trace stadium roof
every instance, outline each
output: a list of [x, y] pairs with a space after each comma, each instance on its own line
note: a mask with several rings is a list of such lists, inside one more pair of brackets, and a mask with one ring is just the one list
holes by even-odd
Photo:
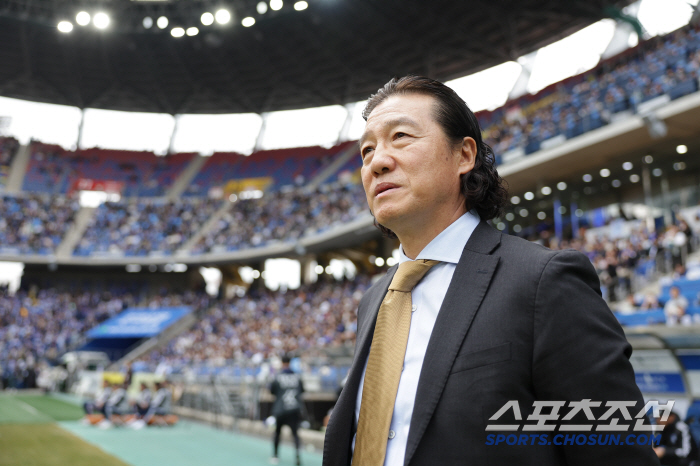
[[[633, 0], [432, 0], [428, 2], [397, 0], [308, 0], [308, 8], [298, 11], [294, 2], [288, 0], [279, 10], [259, 13], [259, 0], [140, 0], [0, 0], [0, 96], [90, 108], [171, 113], [216, 113], [261, 112], [349, 103], [365, 99], [393, 76], [411, 73], [427, 75], [442, 80], [457, 78], [518, 57], [572, 33], [606, 16], [610, 9], [627, 6]], [[83, 9], [94, 17], [100, 11], [109, 15], [109, 25], [104, 29], [76, 25], [76, 14]], [[206, 12], [214, 13], [224, 5], [233, 17], [229, 23], [204, 26], [199, 17]], [[196, 36], [175, 37], [170, 33], [174, 27], [197, 28]], [[161, 15], [168, 18], [168, 27], [144, 27], [146, 16], [154, 23]], [[65, 34], [58, 31], [57, 24], [62, 20], [71, 22], [73, 31]], [[240, 25], [244, 16], [256, 19], [251, 28]]]

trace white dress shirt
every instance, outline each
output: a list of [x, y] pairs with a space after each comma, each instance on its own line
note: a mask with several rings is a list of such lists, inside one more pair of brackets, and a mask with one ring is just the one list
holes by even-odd
[[[427, 259], [439, 261], [412, 290], [412, 315], [406, 351], [391, 422], [384, 465], [389, 466], [403, 466], [409, 431], [421, 369], [431, 334], [441, 306], [464, 247], [480, 220], [477, 211], [473, 210], [464, 214], [432, 240], [419, 254], [416, 259]], [[355, 419], [358, 424], [367, 362], [366, 361], [358, 391], [355, 414]], [[412, 260], [404, 254], [401, 246], [399, 263]], [[354, 437], [352, 447], [354, 452], [355, 442]]]

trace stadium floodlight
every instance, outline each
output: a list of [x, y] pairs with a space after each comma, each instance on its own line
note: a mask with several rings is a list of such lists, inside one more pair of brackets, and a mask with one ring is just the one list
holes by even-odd
[[375, 260], [375, 264], [377, 267], [381, 267], [383, 266], [385, 262], [383, 258], [379, 257], [378, 256]]
[[578, 217], [582, 217], [584, 213], [582, 209], [578, 209], [575, 211], [575, 215]]
[[517, 196], [513, 196], [511, 199], [511, 203], [515, 205], [519, 204], [520, 202], [520, 198]]
[[65, 33], [69, 33], [73, 30], [73, 26], [71, 22], [67, 21], [60, 21], [57, 26], [57, 28], [60, 32]]
[[152, 18], [147, 16], [143, 20], [143, 27], [146, 29], [150, 29], [153, 25], [153, 20]]
[[242, 19], [241, 24], [245, 27], [250, 27], [254, 25], [255, 23], [255, 19], [252, 17], [246, 17]]
[[546, 214], [544, 211], [540, 211], [539, 213], [538, 211], [537, 217], [538, 219], [543, 220], [545, 219], [547, 215]]
[[625, 162], [624, 164], [623, 162], [622, 168], [626, 171], [628, 171], [632, 169], [633, 168], [633, 164], [630, 162]]
[[584, 174], [582, 178], [584, 182], [591, 182], [592, 180], [592, 176], [589, 174]]
[[562, 191], [566, 190], [567, 186], [567, 184], [566, 183], [562, 181], [557, 184], [557, 188], [561, 191]]
[[566, 207], [564, 206], [560, 206], [558, 210], [560, 214], [564, 215], [567, 211]]
[[686, 145], [679, 145], [676, 147], [676, 151], [677, 153], [682, 155], [687, 153], [688, 151], [688, 149]]
[[199, 29], [196, 27], [189, 27], [186, 31], [187, 35], [190, 36], [195, 36], [199, 33]]
[[653, 161], [653, 157], [650, 155], [646, 155], [644, 158], [644, 162], [647, 164], [651, 164]]
[[530, 192], [526, 192], [524, 195], [524, 198], [527, 200], [533, 200], [535, 196], [534, 197], [534, 193]]
[[76, 16], [76, 20], [77, 24], [82, 26], [86, 26], [90, 23], [91, 19], [91, 17], [89, 13], [85, 11], [80, 11]]
[[547, 195], [551, 194], [552, 191], [550, 187], [546, 186], [545, 186], [541, 188], [541, 192], [543, 195]]
[[506, 214], [505, 217], [507, 221], [513, 221], [515, 219], [515, 215], [512, 213], [510, 212]]
[[108, 15], [105, 13], [101, 12], [94, 15], [93, 19], [93, 23], [97, 29], [104, 29], [108, 27], [110, 23], [110, 19]]
[[184, 37], [185, 31], [183, 28], [179, 27], [176, 27], [171, 30], [171, 35], [176, 38]]
[[202, 24], [206, 26], [212, 25], [214, 21], [214, 16], [211, 12], [206, 12], [202, 14], [200, 19]]
[[633, 183], [637, 183], [640, 179], [639, 175], [635, 174], [632, 174], [630, 177], [630, 181]]
[[231, 14], [228, 10], [224, 9], [221, 9], [216, 12], [215, 17], [216, 21], [220, 24], [228, 24], [231, 19]]
[[611, 184], [612, 184], [613, 187], [617, 188], [621, 186], [621, 181], [617, 179], [614, 179]]
[[652, 171], [652, 175], [656, 177], [660, 177], [662, 174], [662, 170], [660, 168], [656, 168]]
[[294, 9], [297, 11], [302, 11], [308, 8], [308, 4], [307, 2], [302, 0], [303, 1], [299, 1], [294, 4]]
[[521, 216], [522, 217], [527, 217], [529, 213], [527, 209], [521, 209], [519, 212], [519, 213]]
[[673, 166], [674, 170], [678, 171], [683, 170], [687, 167], [686, 166], [685, 162], [677, 162], [673, 164]]
[[266, 13], [268, 9], [267, 3], [261, 1], [261, 2], [258, 3], [256, 8], [258, 13], [261, 14], [261, 15]]
[[518, 224], [517, 224], [513, 226], [513, 231], [517, 233], [519, 233], [522, 229], [522, 227]]
[[601, 177], [605, 177], [603, 178], [610, 176], [610, 170], [605, 168], [603, 169], [601, 169], [600, 172]]
[[159, 17], [156, 24], [160, 29], [164, 29], [168, 26], [169, 22], [168, 18], [164, 16], [160, 16], [162, 17]]
[[276, 11], [280, 10], [283, 6], [283, 1], [281, 0], [270, 0], [269, 5], [270, 3], [270, 8], [275, 11]]

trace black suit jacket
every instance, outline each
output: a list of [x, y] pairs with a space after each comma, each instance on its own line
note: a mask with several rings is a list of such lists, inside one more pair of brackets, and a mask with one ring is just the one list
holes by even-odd
[[[594, 411], [597, 420], [606, 410], [606, 401], [638, 401], [630, 413], [634, 417], [644, 404], [629, 359], [631, 349], [619, 324], [602, 298], [598, 277], [586, 256], [574, 250], [554, 251], [513, 236], [505, 235], [481, 220], [468, 240], [449, 286], [430, 338], [419, 379], [405, 457], [405, 465], [501, 465], [524, 466], [572, 465], [591, 466], [615, 465], [643, 466], [659, 464], [651, 446], [625, 445], [602, 446], [512, 445], [487, 445], [486, 424], [502, 424], [506, 416], [497, 421], [488, 421], [508, 400], [517, 400], [525, 423], [535, 400], [602, 401], [604, 406]], [[356, 429], [354, 412], [359, 385], [372, 340], [378, 310], [395, 271], [395, 266], [365, 294], [359, 306], [356, 351], [346, 384], [333, 412], [326, 432], [323, 466], [346, 466], [351, 462], [351, 443]], [[523, 432], [522, 428], [514, 434], [541, 434], [546, 432]], [[558, 431], [548, 433], [551, 440]]]

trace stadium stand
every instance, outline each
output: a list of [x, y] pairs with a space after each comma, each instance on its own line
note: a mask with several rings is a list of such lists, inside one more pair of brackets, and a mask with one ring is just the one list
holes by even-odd
[[296, 290], [273, 291], [264, 289], [250, 290], [246, 296], [235, 299], [227, 303], [217, 303], [188, 331], [173, 339], [167, 347], [152, 352], [139, 361], [152, 369], [164, 363], [170, 366], [169, 371], [181, 371], [184, 367], [209, 366], [226, 370], [226, 366], [233, 367], [229, 360], [247, 360], [255, 356], [263, 360], [287, 352], [302, 355], [311, 356], [331, 347], [354, 346], [356, 327], [356, 309], [363, 294], [370, 284], [369, 276], [359, 275], [353, 279], [341, 282], [327, 281], [303, 286]]
[[0, 187], [5, 186], [7, 182], [7, 178], [9, 174], [10, 167], [19, 148], [19, 143], [17, 139], [13, 137], [0, 137]]
[[4, 195], [0, 196], [0, 251], [5, 254], [38, 254], [45, 255], [54, 253], [56, 248], [72, 225], [75, 216], [79, 208], [77, 201], [63, 196], [50, 196], [38, 194], [27, 194], [18, 196]]
[[78, 189], [81, 180], [90, 180], [98, 182], [114, 182], [122, 184], [121, 194], [128, 197], [137, 196], [146, 197], [163, 196], [168, 188], [196, 154], [190, 153], [175, 154], [160, 158], [151, 152], [141, 152], [94, 149], [67, 151], [58, 146], [34, 142], [31, 147], [31, 156], [23, 186], [24, 191], [58, 194], [66, 194]]
[[326, 184], [309, 193], [300, 188], [272, 193], [261, 199], [242, 200], [235, 203], [233, 207], [218, 223], [215, 228], [207, 233], [192, 250], [191, 254], [228, 251], [264, 246], [273, 242], [285, 242], [294, 241], [306, 235], [322, 232], [340, 223], [348, 222], [366, 210], [366, 202], [363, 188], [358, 185], [343, 186]]
[[65, 352], [76, 348], [85, 342], [85, 332], [131, 306], [140, 306], [155, 309], [171, 306], [190, 305], [197, 311], [207, 308], [209, 300], [208, 295], [191, 292], [146, 295], [138, 292], [134, 293], [121, 287], [116, 287], [109, 291], [63, 291], [54, 288], [22, 290], [11, 296], [7, 292], [7, 288], [0, 290], [0, 367], [2, 371], [2, 387], [22, 388], [32, 384], [27, 378], [40, 363], [54, 362]]
[[170, 255], [185, 243], [209, 218], [221, 205], [223, 201], [193, 198], [179, 201], [151, 200], [144, 199], [131, 201], [109, 202], [100, 205], [74, 252], [76, 256], [120, 255], [127, 256], [145, 256], [151, 254], [161, 254]]
[[211, 188], [222, 187], [229, 181], [256, 178], [270, 178], [270, 184], [268, 189], [276, 190], [284, 186], [295, 185], [301, 185], [310, 180], [316, 175], [336, 157], [352, 146], [355, 142], [349, 141], [327, 149], [318, 146], [264, 151], [259, 151], [247, 156], [234, 153], [215, 153], [207, 161], [185, 192], [189, 196], [207, 195]]
[[605, 61], [592, 70], [552, 85], [534, 95], [527, 95], [515, 100], [492, 112], [481, 112], [477, 115], [484, 130], [484, 138], [493, 148], [499, 163], [504, 163], [520, 156], [530, 154], [540, 150], [544, 142], [557, 137], [570, 139], [605, 125], [621, 117], [640, 110], [640, 105], [657, 98], [670, 101], [697, 91], [700, 65], [700, 27], [688, 26], [663, 37], [654, 38]]

